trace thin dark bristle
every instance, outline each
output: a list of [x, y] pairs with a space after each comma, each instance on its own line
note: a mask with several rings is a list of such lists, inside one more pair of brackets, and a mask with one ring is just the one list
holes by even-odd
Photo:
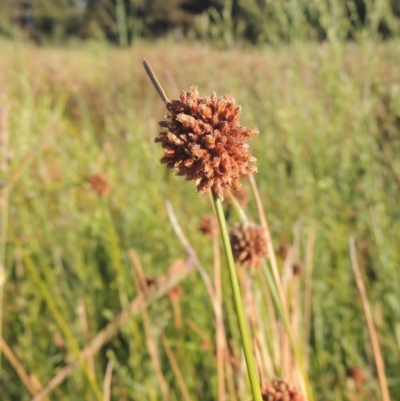
[[155, 74], [147, 61], [143, 57], [142, 62], [147, 74], [149, 77], [153, 85], [161, 98], [166, 104], [169, 100], [164, 91]]

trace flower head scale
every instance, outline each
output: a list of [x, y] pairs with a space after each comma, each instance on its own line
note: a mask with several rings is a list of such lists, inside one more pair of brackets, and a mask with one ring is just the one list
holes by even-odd
[[228, 188], [235, 189], [240, 189], [239, 179], [241, 175], [249, 174], [256, 171], [254, 164], [256, 159], [249, 154], [248, 145], [244, 142], [247, 138], [257, 135], [258, 131], [241, 127], [239, 121], [241, 109], [230, 94], [219, 98], [214, 92], [210, 97], [200, 98], [197, 87], [192, 86], [189, 92], [182, 91], [179, 100], [166, 101], [167, 110], [166, 119], [158, 124], [166, 130], [159, 133], [155, 141], [160, 142], [164, 150], [164, 155], [160, 161], [165, 164], [179, 176], [185, 176], [186, 180], [194, 180], [198, 193], [201, 194], [212, 188], [219, 198], [223, 200], [223, 191]]

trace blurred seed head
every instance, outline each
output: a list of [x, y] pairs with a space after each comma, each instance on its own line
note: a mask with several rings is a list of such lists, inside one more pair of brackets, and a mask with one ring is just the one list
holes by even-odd
[[264, 382], [261, 389], [262, 397], [264, 401], [304, 401], [304, 398], [297, 388], [286, 381], [281, 379], [275, 379], [270, 382]]
[[146, 276], [145, 279], [147, 287], [155, 286], [156, 284], [156, 279], [154, 277], [150, 276]]
[[359, 392], [361, 391], [366, 379], [365, 373], [364, 371], [361, 367], [357, 366], [353, 366], [347, 369], [347, 375], [354, 380], [355, 386], [357, 391]]
[[214, 92], [210, 97], [200, 98], [197, 87], [192, 86], [190, 91], [181, 93], [179, 100], [173, 100], [166, 103], [167, 107], [166, 120], [159, 123], [165, 130], [159, 133], [155, 141], [160, 143], [164, 150], [164, 155], [160, 161], [165, 164], [179, 176], [184, 176], [186, 180], [193, 180], [199, 194], [204, 194], [209, 188], [213, 190], [221, 200], [225, 199], [223, 193], [225, 189], [240, 189], [241, 185], [239, 179], [242, 175], [246, 175], [256, 171], [254, 164], [256, 159], [250, 155], [245, 140], [258, 134], [258, 130], [251, 130], [240, 126], [241, 107], [237, 105], [234, 99], [230, 94], [219, 98]]
[[290, 249], [290, 245], [283, 243], [284, 244], [280, 244], [279, 248], [277, 252], [277, 254], [282, 258], [280, 259], [285, 260], [287, 257]]
[[266, 230], [262, 227], [255, 224], [246, 224], [238, 223], [230, 229], [230, 238], [233, 254], [235, 261], [243, 266], [252, 267], [259, 267], [261, 264], [261, 259], [268, 256], [268, 252]]
[[167, 295], [171, 302], [179, 302], [183, 294], [183, 291], [181, 287], [173, 287], [168, 293]]
[[217, 233], [218, 227], [217, 221], [214, 216], [208, 215], [204, 215], [201, 220], [199, 224], [199, 229], [206, 237], [211, 238]]
[[294, 263], [292, 268], [293, 270], [293, 275], [296, 276], [300, 276], [304, 273], [304, 269], [305, 271], [303, 264], [301, 262], [298, 262]]
[[88, 179], [91, 185], [92, 189], [98, 196], [102, 197], [106, 197], [110, 191], [110, 187], [107, 179], [105, 175], [103, 174], [93, 174], [95, 175], [91, 175]]

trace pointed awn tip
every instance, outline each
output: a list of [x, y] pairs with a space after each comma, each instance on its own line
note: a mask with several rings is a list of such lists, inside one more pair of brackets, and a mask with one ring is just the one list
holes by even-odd
[[142, 63], [144, 67], [146, 72], [159, 95], [164, 102], [166, 104], [169, 100], [164, 91], [156, 76], [146, 59], [142, 58]]

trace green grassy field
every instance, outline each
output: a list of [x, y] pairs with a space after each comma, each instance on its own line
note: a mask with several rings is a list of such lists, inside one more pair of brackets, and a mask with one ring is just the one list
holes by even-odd
[[[258, 128], [261, 134], [251, 141], [251, 152], [258, 158], [256, 179], [271, 230], [274, 248], [293, 244], [295, 262], [312, 269], [312, 309], [309, 340], [299, 334], [299, 343], [311, 345], [306, 364], [316, 400], [381, 400], [371, 342], [350, 262], [349, 237], [353, 235], [383, 355], [390, 393], [394, 401], [400, 397], [400, 189], [400, 61], [399, 42], [338, 46], [325, 44], [222, 51], [196, 45], [178, 45], [165, 42], [136, 45], [128, 50], [117, 50], [94, 44], [72, 49], [37, 48], [0, 41], [0, 106], [9, 105], [9, 129], [1, 132], [1, 263], [6, 268], [2, 306], [2, 345], [0, 393], [2, 400], [28, 400], [84, 348], [138, 293], [130, 255], [135, 249], [146, 276], [161, 277], [177, 259], [186, 257], [186, 251], [175, 234], [165, 206], [168, 199], [181, 226], [208, 274], [213, 275], [213, 245], [197, 228], [203, 215], [213, 213], [208, 195], [198, 197], [193, 184], [169, 174], [159, 162], [162, 152], [154, 140], [166, 110], [142, 68], [142, 56], [150, 62], [171, 99], [195, 83], [202, 95], [231, 93], [243, 108], [242, 121], [245, 126]], [[47, 400], [99, 400], [110, 390], [112, 400], [198, 400], [217, 400], [217, 368], [213, 353], [215, 317], [205, 284], [196, 271], [181, 281], [180, 316], [168, 297], [159, 297], [144, 311], [129, 319], [100, 351], [76, 368], [68, 379], [54, 388]], [[222, 257], [225, 325], [236, 359], [240, 359], [237, 327]], [[307, 322], [304, 312], [305, 275], [294, 277], [287, 289], [288, 300], [298, 309], [300, 331]], [[250, 400], [242, 369], [232, 374], [237, 399]], [[105, 177], [109, 192], [99, 197], [88, 180], [98, 173]], [[242, 182], [249, 199], [245, 213], [258, 222], [257, 210], [247, 179]], [[185, 379], [186, 397], [165, 346], [165, 337]], [[348, 372], [349, 368], [360, 367], [367, 378], [358, 390]], [[272, 373], [281, 376], [279, 343], [268, 346], [277, 361]], [[230, 224], [239, 220], [232, 208], [228, 212]], [[279, 266], [284, 272], [284, 261], [278, 257]], [[260, 307], [259, 320], [267, 313]]]

